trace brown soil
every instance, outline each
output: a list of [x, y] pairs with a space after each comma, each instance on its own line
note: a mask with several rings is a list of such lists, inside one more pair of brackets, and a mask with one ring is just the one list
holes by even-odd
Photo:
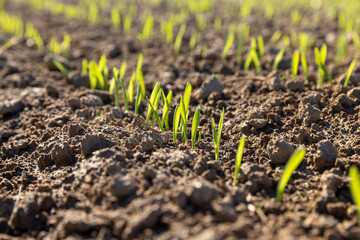
[[[114, 100], [104, 91], [90, 90], [73, 79], [67, 80], [59, 71], [50, 71], [45, 60], [46, 53], [28, 47], [24, 41], [6, 51], [0, 59], [0, 238], [73, 239], [81, 238], [112, 239], [316, 239], [359, 239], [356, 208], [352, 203], [347, 177], [349, 166], [359, 165], [360, 145], [359, 111], [360, 93], [357, 68], [349, 88], [340, 85], [340, 75], [346, 71], [347, 63], [340, 67], [333, 64], [335, 43], [326, 41], [326, 35], [337, 30], [334, 22], [328, 24], [325, 32], [310, 24], [308, 31], [312, 33], [317, 46], [327, 42], [329, 50], [328, 62], [337, 82], [335, 86], [326, 85], [320, 90], [316, 90], [314, 59], [309, 59], [310, 82], [305, 86], [303, 77], [290, 79], [291, 52], [285, 54], [279, 73], [286, 76], [282, 81], [271, 69], [274, 49], [266, 48], [263, 70], [257, 76], [252, 70], [245, 76], [236, 62], [235, 52], [225, 64], [220, 61], [224, 40], [211, 33], [204, 37], [208, 42], [208, 53], [202, 56], [199, 49], [190, 55], [187, 46], [189, 35], [185, 35], [181, 56], [174, 57], [171, 49], [161, 40], [154, 39], [145, 45], [134, 37], [125, 36], [108, 25], [95, 26], [79, 21], [68, 20], [61, 16], [51, 16], [48, 12], [29, 10], [24, 5], [8, 2], [6, 6], [9, 13], [20, 15], [38, 28], [47, 42], [53, 35], [61, 37], [64, 32], [69, 32], [73, 39], [70, 59], [70, 70], [80, 70], [82, 58], [98, 60], [102, 53], [110, 54], [109, 68], [119, 67], [122, 61], [128, 61], [127, 81], [135, 67], [139, 53], [144, 53], [143, 69], [148, 93], [158, 80], [166, 92], [174, 91], [173, 107], [178, 102], [187, 82], [192, 84], [191, 114], [200, 106], [202, 141], [196, 143], [196, 150], [191, 152], [191, 142], [173, 144], [171, 131], [162, 134], [155, 129], [145, 131], [131, 110], [122, 112], [114, 107]], [[294, 149], [303, 143], [307, 150], [305, 160], [294, 173], [285, 191], [281, 205], [275, 202], [276, 187], [286, 162]], [[222, 108], [226, 109], [219, 161], [215, 161], [210, 122], [211, 116], [218, 122]], [[283, 22], [252, 19], [253, 35], [263, 35], [266, 43], [276, 29], [288, 30]], [[236, 149], [242, 135], [246, 135], [246, 144], [238, 187], [232, 185]], [[208, 86], [217, 83], [214, 73], [221, 85], [206, 94]], [[0, 33], [0, 46], [11, 38]]]

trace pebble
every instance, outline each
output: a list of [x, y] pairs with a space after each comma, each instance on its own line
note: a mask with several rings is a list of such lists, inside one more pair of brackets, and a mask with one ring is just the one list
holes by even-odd
[[299, 108], [298, 117], [301, 121], [302, 120], [305, 125], [309, 126], [313, 123], [314, 123], [318, 122], [321, 118], [321, 110], [320, 110], [316, 107], [310, 104], [301, 104]]
[[0, 115], [4, 115], [13, 114], [20, 112], [24, 107], [24, 105], [21, 100], [22, 99], [13, 99], [9, 100], [6, 100], [2, 103], [0, 103]]
[[338, 156], [338, 152], [337, 148], [329, 141], [327, 140], [323, 140], [318, 143], [318, 148], [315, 160], [315, 164], [319, 169], [323, 169], [333, 167]]
[[200, 89], [194, 93], [195, 98], [200, 99], [206, 99], [211, 93], [216, 92], [217, 92], [221, 94], [224, 87], [219, 80], [219, 79], [215, 77], [211, 77], [211, 78], [205, 81], [202, 85]]
[[112, 195], [112, 196], [119, 197], [126, 197], [132, 194], [136, 191], [136, 186], [134, 181], [131, 177], [127, 176], [118, 176], [114, 178], [110, 184], [110, 191]]
[[274, 164], [285, 164], [289, 159], [293, 152], [294, 152], [295, 148], [291, 145], [284, 139], [276, 139], [278, 140], [274, 140], [270, 141], [267, 148], [270, 159]]
[[95, 95], [89, 94], [90, 95], [83, 96], [81, 99], [81, 101], [84, 105], [89, 106], [102, 106], [104, 105], [103, 101], [100, 97]]

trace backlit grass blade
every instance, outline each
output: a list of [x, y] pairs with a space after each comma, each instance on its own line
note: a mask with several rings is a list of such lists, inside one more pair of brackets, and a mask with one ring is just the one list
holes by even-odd
[[58, 61], [56, 60], [53, 61], [53, 62], [56, 67], [57, 67], [67, 78], [69, 74], [69, 70]]
[[182, 142], [185, 142], [187, 138], [187, 112], [185, 106], [184, 100], [182, 96], [180, 102], [180, 110], [182, 125]]
[[222, 55], [222, 61], [225, 61], [227, 57], [229, 51], [232, 45], [235, 38], [235, 34], [234, 33], [230, 33], [225, 44]]
[[154, 107], [150, 101], [148, 97], [146, 97], [147, 101], [148, 101], [149, 105], [153, 112], [155, 116], [158, 123], [159, 129], [160, 127], [161, 132], [164, 132], [164, 130], [161, 123], [161, 120], [158, 114], [156, 109]]
[[163, 111], [162, 122], [163, 126], [165, 126], [168, 131], [169, 129], [168, 116], [171, 105], [173, 94], [173, 93], [171, 90], [168, 94], [166, 98], [165, 95], [162, 90], [163, 95], [164, 107]]
[[303, 51], [301, 54], [301, 62], [305, 77], [306, 83], [308, 83], [308, 69], [307, 64], [306, 55]]
[[344, 85], [346, 87], [348, 86], [349, 80], [352, 72], [355, 66], [356, 62], [356, 60], [353, 60], [350, 65], [348, 69], [346, 79]]
[[185, 110], [187, 110], [190, 102], [192, 87], [190, 83], [187, 83], [185, 89], [184, 96], [183, 100], [184, 98], [184, 104]]
[[141, 101], [142, 96], [141, 95], [141, 89], [140, 84], [138, 84], [137, 89], [137, 93], [135, 103], [135, 115], [137, 115], [138, 114]]
[[299, 59], [299, 52], [300, 51], [296, 50], [293, 55], [292, 62], [292, 72], [293, 78], [296, 78], [297, 76], [298, 71]]
[[241, 163], [243, 155], [243, 153], [245, 145], [245, 136], [242, 136], [242, 137], [239, 144], [236, 156], [235, 162], [234, 177], [233, 184], [234, 186], [237, 185], [238, 181], [238, 177]]
[[300, 164], [304, 158], [306, 151], [305, 147], [301, 146], [294, 151], [294, 152], [286, 164], [284, 171], [281, 177], [277, 187], [276, 201], [279, 202], [281, 201], [281, 198], [285, 188], [293, 172]]
[[257, 40], [258, 40], [258, 44], [259, 58], [259, 59], [261, 63], [264, 53], [264, 42], [262, 36], [259, 36]]
[[131, 78], [129, 82], [127, 93], [129, 102], [129, 104], [133, 104], [134, 98], [134, 93], [135, 77], [135, 73], [133, 73]]
[[248, 72], [248, 68], [249, 70], [253, 57], [254, 53], [254, 49], [255, 48], [251, 47], [250, 48], [248, 51], [247, 56], [245, 60], [244, 67], [244, 73], [247, 74]]
[[177, 139], [177, 135], [179, 124], [181, 112], [180, 114], [180, 108], [178, 104], [175, 109], [173, 120], [173, 140], [175, 144]]
[[144, 79], [142, 70], [143, 56], [144, 55], [140, 54], [138, 60], [137, 64], [136, 77], [137, 82], [140, 83], [141, 91], [142, 95], [145, 96], [146, 91]]
[[200, 110], [198, 107], [194, 115], [192, 125], [191, 137], [192, 139], [192, 150], [194, 150], [196, 141], [196, 138], [198, 127], [200, 120]]
[[174, 53], [177, 57], [179, 55], [180, 51], [181, 44], [183, 37], [184, 34], [186, 29], [186, 25], [184, 24], [182, 24], [177, 35], [176, 40], [175, 38], [174, 49]]
[[[152, 93], [151, 93], [149, 102], [153, 105], [154, 105], [155, 101], [159, 91], [160, 85], [158, 81], [153, 89]], [[148, 124], [151, 116], [152, 110], [151, 106], [150, 108], [149, 106], [146, 120], [146, 124]]]
[[218, 132], [218, 136], [217, 141], [218, 139], [218, 145], [220, 145], [221, 138], [223, 125], [225, 111], [224, 107], [219, 121]]
[[85, 57], [82, 61], [82, 73], [85, 74], [88, 72], [88, 62], [86, 58]]
[[283, 57], [285, 50], [285, 48], [282, 48], [276, 56], [274, 62], [272, 70], [275, 71], [277, 70], [279, 64]]
[[[110, 89], [114, 88], [115, 90], [115, 106], [118, 107], [119, 107], [119, 90], [118, 79], [119, 73], [118, 71], [114, 66], [113, 71], [113, 77], [112, 82], [110, 86]], [[113, 92], [112, 90], [110, 94], [113, 94]], [[112, 87], [113, 86], [115, 87]]]
[[349, 171], [350, 183], [350, 189], [352, 196], [353, 200], [357, 207], [358, 217], [358, 223], [360, 228], [360, 181], [358, 168], [356, 166], [352, 166]]

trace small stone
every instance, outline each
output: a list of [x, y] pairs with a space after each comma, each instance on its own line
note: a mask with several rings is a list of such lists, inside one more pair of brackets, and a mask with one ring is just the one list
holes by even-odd
[[188, 196], [191, 203], [200, 208], [204, 208], [208, 207], [212, 200], [213, 200], [217, 197], [218, 191], [213, 185], [205, 181], [193, 181], [190, 187], [186, 189], [186, 192]]
[[249, 121], [249, 124], [256, 129], [260, 129], [265, 127], [267, 123], [268, 122], [264, 119], [253, 119]]
[[150, 151], [153, 147], [153, 146], [155, 143], [155, 139], [151, 138], [153, 137], [148, 136], [144, 136], [141, 141], [142, 150], [145, 152]]
[[352, 89], [347, 93], [347, 95], [348, 97], [354, 99], [354, 100], [359, 101], [360, 99], [360, 87], [356, 87]]
[[72, 108], [77, 109], [81, 107], [81, 102], [79, 98], [73, 97], [71, 97], [68, 99], [68, 103]]
[[21, 99], [13, 99], [9, 100], [6, 100], [2, 103], [0, 103], [0, 115], [5, 116], [3, 115], [14, 114], [20, 112], [24, 107], [24, 105]]
[[104, 104], [101, 98], [100, 97], [95, 95], [94, 95], [91, 94], [87, 95], [81, 98], [82, 103], [88, 106], [103, 106]]
[[79, 132], [80, 131], [83, 129], [82, 126], [81, 126], [78, 124], [72, 124], [70, 125], [69, 125], [67, 129], [67, 133], [69, 137], [73, 137], [77, 135]]
[[68, 81], [76, 87], [80, 87], [82, 86], [86, 87], [90, 87], [90, 83], [88, 74], [84, 74], [78, 71], [73, 71], [69, 73], [68, 77]]
[[309, 126], [313, 123], [315, 123], [321, 119], [320, 114], [321, 116], [321, 110], [320, 110], [312, 105], [310, 104], [301, 104], [299, 108], [298, 117], [299, 119], [303, 121], [305, 125]]
[[289, 80], [286, 83], [286, 88], [292, 91], [303, 91], [304, 89], [304, 80], [298, 77], [297, 78]]
[[112, 116], [115, 118], [122, 118], [120, 119], [124, 118], [124, 114], [121, 110], [121, 109], [117, 107], [113, 107], [115, 108], [112, 108]]
[[287, 162], [294, 151], [295, 149], [293, 146], [288, 143], [287, 143], [285, 139], [281, 139], [277, 140], [273, 140], [269, 142], [267, 150], [271, 161], [275, 164], [284, 164]]
[[62, 143], [57, 143], [52, 149], [50, 153], [51, 157], [51, 159], [55, 164], [56, 166], [60, 166], [72, 164], [74, 159], [73, 154], [73, 150], [69, 145], [68, 143], [64, 142]]
[[338, 96], [337, 97], [335, 100], [335, 104], [338, 103], [345, 108], [347, 108], [351, 107], [352, 103], [352, 101], [343, 93]]
[[317, 154], [315, 160], [315, 164], [319, 169], [323, 169], [333, 167], [335, 164], [336, 159], [338, 156], [338, 152], [337, 148], [329, 141], [327, 140], [323, 140], [318, 143], [318, 149]]
[[57, 98], [59, 95], [59, 91], [56, 87], [51, 85], [47, 85], [46, 87], [46, 91], [48, 95], [54, 98]]
[[211, 78], [205, 81], [202, 85], [200, 89], [196, 92], [193, 94], [199, 99], [205, 99], [213, 92], [217, 92], [221, 94], [222, 91], [224, 87], [223, 86], [219, 80], [215, 77], [211, 77]]
[[127, 176], [119, 176], [115, 177], [110, 184], [110, 191], [112, 196], [119, 197], [126, 197], [132, 194], [136, 191], [136, 186], [134, 181], [131, 177]]
[[317, 93], [318, 92], [315, 92], [311, 93], [311, 94], [307, 96], [302, 99], [302, 104], [304, 105], [308, 104], [315, 105], [319, 107], [320, 105], [321, 98], [321, 94]]
[[81, 145], [81, 152], [84, 156], [88, 156], [89, 155], [93, 152], [97, 150], [104, 149], [102, 148], [110, 147], [114, 145], [114, 143], [102, 136], [90, 135], [88, 134], [84, 136], [80, 143]]

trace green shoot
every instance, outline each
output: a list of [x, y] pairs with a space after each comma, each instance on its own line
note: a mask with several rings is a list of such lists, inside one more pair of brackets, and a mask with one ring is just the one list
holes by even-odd
[[160, 129], [162, 133], [163, 132], [164, 132], [163, 126], [162, 126], [160, 117], [159, 116], [157, 112], [157, 108], [156, 110], [153, 105], [148, 98], [147, 96], [146, 98], [147, 100], [152, 111], [153, 111], [153, 115], [154, 114], [157, 121]]
[[1, 46], [0, 50], [0, 54], [2, 53], [14, 45], [18, 42], [18, 38], [17, 37], [13, 37], [2, 46]]
[[199, 123], [200, 121], [200, 110], [198, 107], [194, 115], [192, 125], [191, 137], [192, 139], [192, 150], [196, 149], [195, 148], [196, 137]]
[[191, 52], [195, 50], [197, 39], [197, 35], [198, 35], [197, 31], [193, 30], [195, 31], [192, 31], [189, 43], [190, 50]]
[[276, 201], [279, 202], [281, 201], [281, 198], [287, 184], [293, 172], [300, 164], [304, 158], [306, 151], [305, 147], [301, 146], [294, 151], [294, 152], [286, 164], [284, 171], [281, 177], [277, 187]]
[[315, 55], [315, 61], [318, 66], [319, 70], [319, 74], [318, 78], [317, 87], [318, 88], [322, 87], [323, 84], [324, 72], [326, 76], [331, 85], [333, 85], [332, 79], [330, 74], [325, 66], [326, 59], [327, 53], [327, 46], [324, 44], [321, 48], [320, 52], [318, 48], [316, 48], [314, 49]]
[[129, 104], [133, 104], [134, 100], [134, 93], [135, 83], [136, 75], [137, 74], [133, 73], [131, 78], [129, 82], [127, 93]]
[[338, 62], [342, 62], [346, 61], [347, 55], [347, 45], [346, 38], [343, 34], [342, 36], [339, 36], [336, 49], [336, 53], [335, 60]]
[[285, 51], [285, 48], [282, 48], [278, 53], [275, 58], [272, 70], [275, 71], [276, 71], [280, 62], [281, 61]]
[[303, 51], [301, 54], [301, 62], [305, 77], [306, 85], [308, 82], [308, 71], [307, 64], [306, 55]]
[[88, 61], [85, 57], [82, 61], [82, 73], [85, 74], [88, 72]]
[[177, 35], [176, 40], [175, 38], [174, 49], [174, 53], [177, 57], [179, 55], [180, 51], [181, 44], [183, 37], [184, 34], [186, 29], [186, 25], [184, 24], [182, 24]]
[[220, 18], [216, 18], [214, 21], [213, 28], [214, 26], [214, 30], [217, 34], [218, 33], [221, 31], [222, 20]]
[[234, 175], [233, 186], [236, 186], [238, 182], [238, 177], [241, 163], [243, 155], [243, 153], [245, 145], [245, 136], [242, 136], [242, 137], [239, 144], [238, 149], [236, 156], [235, 163]]
[[115, 8], [114, 7], [111, 11], [111, 21], [113, 25], [115, 28], [119, 28], [121, 23], [121, 19], [120, 17], [119, 10]]
[[143, 56], [141, 53], [138, 58], [136, 73], [136, 80], [139, 84], [140, 82], [141, 92], [142, 96], [145, 96], [146, 91], [144, 79], [142, 71], [142, 68]]
[[[153, 106], [155, 105], [157, 97], [159, 93], [160, 88], [160, 84], [157, 82], [150, 96], [150, 100], [148, 100], [150, 106], [150, 104]], [[149, 106], [146, 120], [146, 124], [148, 124], [151, 117], [152, 111], [153, 111], [153, 107], [150, 107]], [[161, 124], [161, 122], [158, 123]]]
[[166, 127], [167, 130], [169, 130], [168, 115], [171, 105], [172, 101], [173, 93], [171, 90], [165, 98], [165, 95], [163, 91], [162, 92], [162, 99], [164, 107], [163, 111], [162, 120], [162, 125]]
[[262, 36], [259, 36], [257, 40], [258, 44], [259, 57], [259, 61], [261, 62], [264, 54], [264, 42]]
[[277, 43], [280, 39], [282, 35], [282, 34], [278, 29], [272, 36], [270, 40], [271, 44], [273, 44]]
[[181, 116], [180, 109], [179, 105], [177, 105], [175, 109], [173, 120], [173, 140], [175, 144], [177, 139], [177, 134], [179, 125], [180, 117]]
[[154, 19], [150, 14], [146, 19], [143, 27], [143, 31], [139, 36], [140, 39], [146, 42], [149, 40], [152, 35], [153, 31]]
[[168, 21], [166, 25], [166, 41], [169, 46], [172, 46], [173, 42], [173, 25], [171, 21]]
[[357, 207], [358, 217], [358, 224], [360, 228], [360, 188], [360, 181], [358, 168], [356, 166], [352, 166], [349, 171], [350, 183], [350, 189], [352, 196], [353, 200]]
[[198, 138], [198, 142], [202, 141], [201, 140], [201, 132], [199, 130]]
[[213, 117], [211, 122], [212, 128], [212, 130], [214, 143], [215, 151], [215, 160], [218, 161], [219, 159], [219, 151], [221, 138], [221, 134], [223, 126], [223, 122], [225, 111], [225, 109], [223, 109], [222, 114], [220, 120], [219, 119], [218, 131], [216, 131], [215, 126], [215, 121]]
[[112, 83], [110, 87], [109, 92], [111, 94], [113, 94], [114, 87], [115, 89], [115, 106], [118, 107], [119, 107], [119, 92], [118, 77], [119, 73], [117, 69], [115, 68], [113, 68], [113, 76], [114, 74], [113, 78]]
[[56, 67], [57, 67], [67, 78], [69, 74], [69, 70], [58, 61], [56, 60], [53, 61], [53, 62]]
[[123, 29], [124, 33], [128, 35], [129, 33], [130, 35], [132, 22], [132, 17], [129, 13], [127, 16], [126, 14], [123, 25]]
[[292, 62], [292, 68], [291, 66], [293, 78], [296, 78], [297, 76], [298, 71], [299, 59], [299, 52], [300, 51], [296, 50], [293, 55]]
[[225, 44], [222, 55], [222, 61], [225, 61], [227, 57], [229, 51], [232, 45], [235, 38], [235, 34], [234, 33], [230, 33]]
[[184, 99], [185, 98], [181, 97], [180, 104], [180, 110], [181, 120], [182, 138], [182, 142], [185, 142], [187, 138], [187, 123], [188, 113], [185, 106]]
[[139, 109], [141, 101], [141, 89], [140, 84], [138, 84], [137, 89], [137, 93], [135, 103], [135, 114], [136, 116], [139, 112]]
[[356, 62], [356, 60], [353, 60], [350, 65], [348, 69], [346, 79], [344, 85], [346, 87], [348, 86], [349, 80], [352, 72], [355, 66]]
[[254, 51], [255, 51], [253, 46], [250, 46], [249, 50], [248, 51], [247, 56], [245, 60], [244, 69], [244, 73], [247, 74], [253, 58], [253, 55]]
[[284, 35], [282, 38], [283, 47], [286, 49], [290, 48], [291, 40], [290, 42], [290, 37], [288, 35]]

